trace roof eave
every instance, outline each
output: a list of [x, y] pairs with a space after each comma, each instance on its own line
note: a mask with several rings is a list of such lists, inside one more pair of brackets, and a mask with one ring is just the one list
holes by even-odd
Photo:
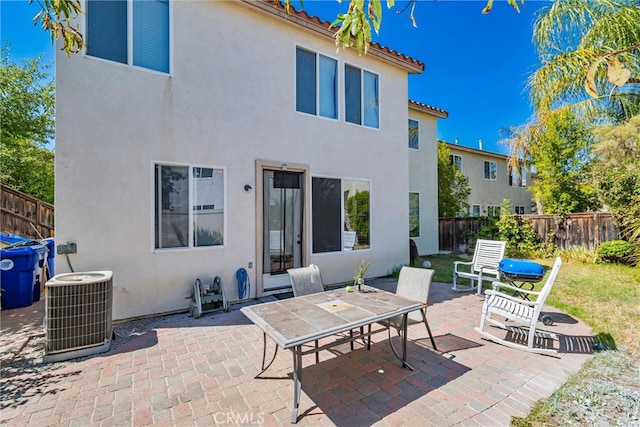
[[[304, 11], [298, 11], [292, 7], [289, 14], [280, 3], [275, 3], [271, 0], [242, 0], [243, 3], [253, 6], [260, 10], [274, 15], [331, 39], [333, 42], [335, 32], [328, 27], [329, 23], [320, 21], [319, 17], [311, 17]], [[421, 74], [424, 70], [424, 64], [418, 61], [392, 50], [383, 47], [377, 43], [371, 43], [367, 54], [370, 55], [404, 69], [411, 74]]]

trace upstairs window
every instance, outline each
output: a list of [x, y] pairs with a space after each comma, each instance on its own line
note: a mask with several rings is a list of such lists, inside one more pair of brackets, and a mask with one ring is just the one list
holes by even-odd
[[484, 161], [484, 179], [493, 181], [497, 180], [497, 166], [496, 162], [490, 161]]
[[87, 0], [87, 55], [125, 64], [137, 66], [169, 74], [169, 0]]
[[345, 65], [345, 120], [350, 123], [361, 125], [374, 128], [379, 128], [379, 83], [378, 75], [349, 65]]
[[459, 172], [462, 172], [462, 158], [461, 156], [452, 154], [451, 156], [450, 154], [450, 160], [451, 162], [456, 168]]
[[519, 176], [516, 169], [511, 169], [511, 172], [509, 178], [509, 185], [515, 187], [526, 187], [526, 174], [527, 172], [525, 167], [524, 166], [520, 168], [520, 172]]
[[316, 115], [333, 119], [337, 119], [338, 110], [337, 101], [338, 82], [337, 69], [337, 60], [299, 48], [296, 48], [296, 111]]
[[408, 122], [408, 138], [409, 148], [414, 149], [419, 149], [419, 123], [417, 120], [409, 119]]

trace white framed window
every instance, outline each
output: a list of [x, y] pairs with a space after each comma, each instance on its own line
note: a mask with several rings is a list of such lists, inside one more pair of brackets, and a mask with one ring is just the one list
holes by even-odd
[[519, 214], [521, 215], [525, 214], [525, 207], [523, 206], [514, 206], [514, 210], [515, 214]]
[[345, 65], [344, 74], [345, 96], [345, 121], [351, 123], [379, 129], [379, 78], [377, 74], [346, 64]]
[[520, 172], [519, 176], [516, 169], [510, 168], [509, 185], [513, 187], [526, 187], [527, 177], [527, 172], [526, 167], [522, 166], [520, 168]]
[[189, 248], [207, 246], [220, 246], [224, 245], [225, 227], [225, 172], [223, 168], [165, 164], [154, 164], [154, 211], [155, 249], [174, 248]]
[[[311, 213], [312, 217], [312, 253], [338, 252], [344, 250], [358, 250], [370, 248], [370, 181], [366, 180], [312, 177]], [[353, 243], [353, 247], [346, 248], [347, 240]], [[355, 241], [351, 237], [355, 232]]]
[[415, 192], [409, 192], [409, 224], [410, 228], [409, 233], [409, 237], [413, 238], [416, 237], [420, 237], [420, 214], [419, 193]]
[[409, 148], [414, 149], [419, 149], [419, 123], [417, 120], [409, 119], [408, 122], [408, 144]]
[[474, 217], [479, 217], [480, 215], [480, 205], [475, 204], [471, 206], [471, 215]]
[[484, 179], [493, 181], [497, 180], [497, 166], [496, 162], [490, 161], [484, 161]]
[[458, 155], [452, 154], [450, 156], [450, 160], [453, 165], [457, 168], [459, 172], [462, 172], [463, 170], [463, 164], [462, 157]]
[[338, 69], [337, 60], [302, 48], [296, 47], [296, 111], [334, 119], [338, 119]]
[[166, 73], [170, 72], [170, 48], [169, 33], [170, 13], [169, 0], [87, 0], [86, 18], [87, 28], [86, 34], [87, 42], [87, 55], [121, 63], [140, 67]]

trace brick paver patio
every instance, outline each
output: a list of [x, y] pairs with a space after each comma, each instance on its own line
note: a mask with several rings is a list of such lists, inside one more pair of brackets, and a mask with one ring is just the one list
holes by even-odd
[[[173, 425], [177, 426], [246, 425], [289, 425], [293, 401], [292, 356], [290, 351], [279, 351], [275, 361], [263, 378], [255, 379], [262, 358], [262, 333], [232, 304], [232, 311], [207, 314], [197, 320], [185, 315], [145, 333], [110, 352], [92, 356], [41, 374], [17, 370], [11, 366], [11, 360], [32, 334], [42, 334], [44, 304], [41, 300], [30, 307], [2, 311], [1, 337], [2, 363], [0, 424], [16, 426], [116, 426]], [[357, 344], [353, 352], [345, 346], [321, 353], [321, 363], [315, 364], [312, 354], [304, 357], [303, 384], [299, 426], [380, 426], [395, 425], [418, 426], [509, 426], [510, 417], [527, 415], [535, 401], [550, 395], [590, 358], [593, 339], [590, 328], [565, 314], [548, 309], [556, 321], [555, 325], [543, 328], [561, 334], [558, 357], [543, 356], [509, 348], [481, 339], [472, 328], [479, 323], [482, 298], [473, 294], [453, 293], [447, 284], [434, 283], [431, 287], [430, 304], [427, 314], [439, 351], [432, 350], [424, 325], [418, 324], [409, 327], [408, 360], [415, 370], [403, 369], [391, 350], [384, 334], [375, 335], [370, 352]], [[390, 290], [395, 288], [395, 280], [379, 279], [369, 284]]]

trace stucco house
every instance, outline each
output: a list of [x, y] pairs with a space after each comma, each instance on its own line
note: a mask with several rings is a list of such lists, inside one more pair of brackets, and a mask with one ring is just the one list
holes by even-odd
[[479, 148], [473, 148], [451, 143], [447, 143], [450, 150], [452, 163], [456, 165], [469, 180], [471, 192], [468, 199], [469, 207], [469, 212], [461, 213], [461, 216], [480, 216], [499, 215], [503, 199], [509, 199], [514, 214], [531, 214], [534, 206], [532, 194], [527, 188], [531, 183], [531, 170], [524, 167], [518, 173], [510, 168], [508, 164], [508, 156], [483, 150], [479, 140]]
[[407, 148], [409, 111], [420, 118], [421, 155], [432, 162], [436, 120], [446, 112], [408, 102], [408, 75], [423, 72], [422, 62], [374, 43], [366, 56], [351, 50], [337, 51], [328, 23], [294, 10], [288, 15], [271, 1], [181, 2], [127, 0], [118, 2], [82, 1], [86, 14], [78, 24], [87, 41], [88, 51], [68, 58], [60, 50], [56, 59], [56, 242], [75, 242], [78, 253], [56, 257], [56, 272], [113, 270], [114, 320], [188, 309], [195, 279], [219, 276], [228, 299], [238, 299], [236, 271], [244, 267], [250, 280], [246, 299], [289, 289], [286, 269], [314, 263], [320, 267], [325, 284], [349, 281], [363, 259], [372, 263], [365, 277], [383, 276], [409, 261], [409, 192], [420, 191], [420, 237], [430, 252], [437, 252], [437, 189], [435, 185], [416, 188], [409, 178], [415, 162], [409, 167]]
[[433, 254], [439, 251], [438, 223], [438, 205], [437, 182], [438, 178], [437, 161], [437, 120], [448, 117], [448, 112], [416, 101], [410, 100], [409, 105], [408, 131], [409, 165], [409, 237], [415, 242], [420, 255]]

